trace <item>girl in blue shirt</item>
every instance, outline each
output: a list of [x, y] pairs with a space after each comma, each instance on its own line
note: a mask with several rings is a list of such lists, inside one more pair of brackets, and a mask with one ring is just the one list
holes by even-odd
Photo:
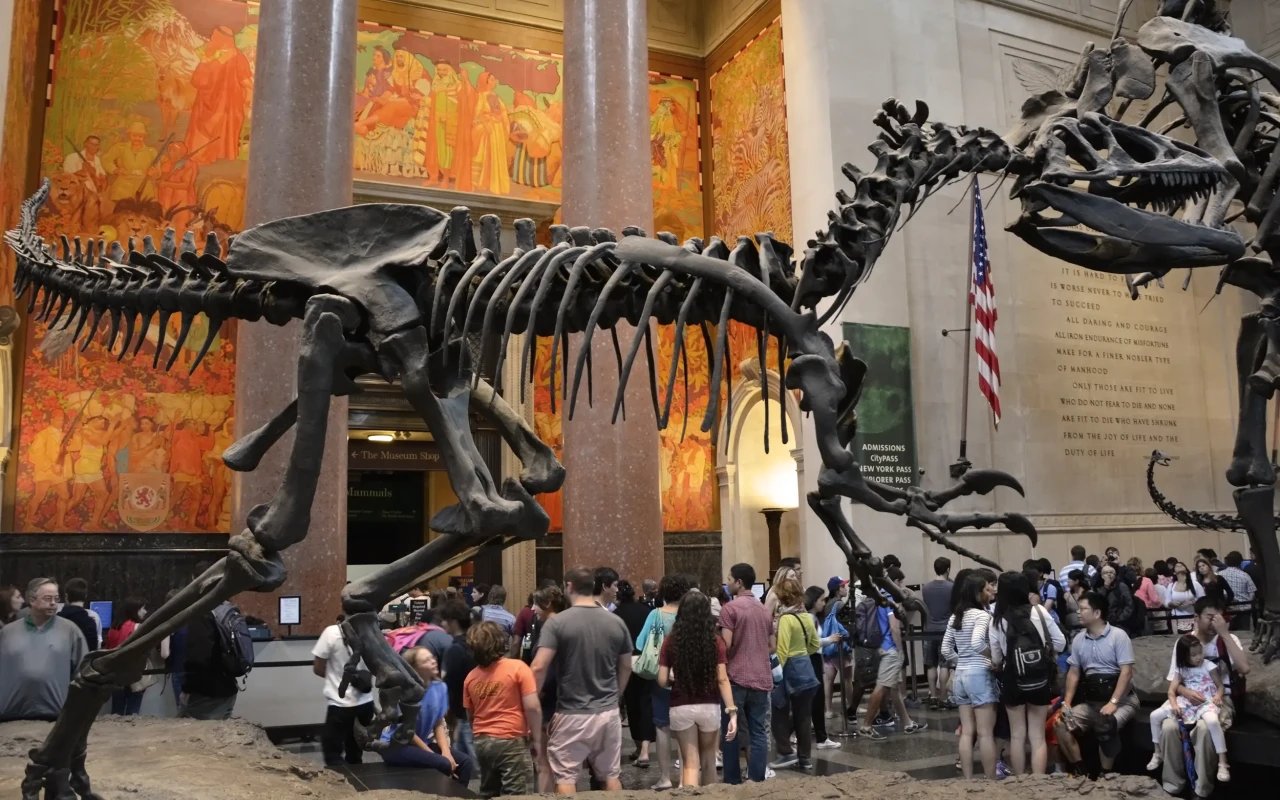
[[[381, 753], [384, 762], [392, 766], [431, 768], [453, 777], [465, 785], [471, 780], [474, 764], [465, 753], [451, 751], [445, 718], [449, 705], [447, 687], [440, 679], [438, 662], [426, 647], [414, 647], [404, 652], [403, 658], [420, 676], [427, 688], [420, 702], [419, 712], [414, 725], [415, 733], [411, 744], [402, 746], [393, 745]], [[389, 742], [397, 726], [390, 726], [382, 734], [382, 741]]]

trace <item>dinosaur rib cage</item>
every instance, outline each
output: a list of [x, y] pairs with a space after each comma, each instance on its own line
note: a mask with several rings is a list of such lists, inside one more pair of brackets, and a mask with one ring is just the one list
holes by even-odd
[[[788, 341], [759, 301], [763, 297], [724, 277], [748, 278], [747, 288], [773, 295], [775, 314], [815, 313], [821, 300], [833, 297], [817, 324], [834, 317], [868, 275], [908, 206], [911, 214], [938, 188], [976, 170], [1007, 170], [1015, 166], [1017, 155], [991, 130], [927, 123], [927, 106], [918, 102], [914, 116], [890, 99], [875, 121], [883, 131], [870, 147], [878, 162], [869, 174], [847, 163], [842, 171], [854, 184], [855, 193], [837, 192], [838, 206], [797, 264], [791, 246], [767, 233], [738, 237], [732, 246], [719, 238], [687, 240], [681, 249], [725, 263], [717, 275], [696, 277], [671, 264], [661, 266], [618, 258], [618, 235], [606, 229], [552, 226], [550, 246], [536, 246], [531, 222], [517, 222], [517, 250], [501, 259], [497, 219], [481, 219], [481, 246], [477, 249], [468, 210], [453, 209], [438, 245], [421, 264], [394, 264], [385, 269], [416, 305], [414, 323], [424, 325], [433, 351], [444, 349], [459, 374], [476, 373], [491, 337], [502, 336], [493, 372], [498, 389], [511, 335], [528, 333], [520, 356], [521, 394], [533, 376], [534, 337], [551, 337], [551, 408], [563, 402], [572, 418], [584, 372], [591, 402], [591, 339], [597, 329], [609, 329], [623, 387], [643, 343], [652, 405], [660, 429], [668, 424], [678, 371], [683, 375], [686, 423], [689, 401], [686, 332], [697, 328], [709, 354], [708, 385], [713, 388], [701, 428], [714, 431], [723, 383], [727, 406], [733, 361], [727, 323], [734, 321], [756, 328], [756, 354], [764, 368], [769, 336], [777, 340], [777, 373], [786, 385]], [[164, 369], [172, 367], [198, 313], [209, 317], [208, 334], [190, 368], [199, 366], [224, 321], [234, 318], [282, 325], [302, 316], [308, 298], [323, 293], [345, 294], [313, 276], [289, 274], [279, 281], [248, 277], [222, 259], [219, 243], [211, 233], [201, 254], [190, 231], [178, 243], [172, 229], [165, 232], [158, 250], [149, 236], [137, 247], [61, 237], [60, 255], [34, 232], [37, 214], [48, 193], [48, 182], [22, 205], [19, 228], [5, 235], [17, 255], [16, 295], [30, 291], [27, 309], [54, 330], [75, 326], [72, 336], [85, 350], [108, 318], [104, 344], [112, 352], [123, 329], [118, 359], [137, 354], [154, 319], [160, 331], [152, 366], [159, 366], [170, 318], [178, 314], [180, 328]], [[656, 364], [650, 322], [675, 326], [675, 344], [668, 365]], [[636, 330], [624, 352], [616, 326], [623, 319]], [[340, 221], [351, 208], [322, 213], [329, 225]], [[369, 343], [369, 320], [349, 336]], [[586, 333], [575, 354], [570, 351], [569, 334]], [[620, 390], [614, 399], [613, 418], [624, 412]], [[762, 370], [762, 396], [769, 397], [768, 371]], [[639, 228], [625, 228], [621, 238], [645, 235]], [[656, 237], [671, 246], [679, 243], [670, 233]], [[229, 256], [235, 262], [238, 240], [232, 239]], [[666, 377], [666, 397], [659, 393], [660, 376]], [[782, 440], [788, 442], [784, 414]]]

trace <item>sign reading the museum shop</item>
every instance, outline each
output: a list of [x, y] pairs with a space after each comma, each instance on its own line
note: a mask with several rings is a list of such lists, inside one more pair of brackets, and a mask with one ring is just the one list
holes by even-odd
[[907, 327], [846, 323], [843, 327], [844, 336], [855, 356], [867, 363], [867, 372], [857, 409], [857, 431], [852, 443], [855, 456], [864, 477], [887, 485], [903, 487], [918, 484], [911, 375], [910, 331]]
[[349, 440], [348, 457], [348, 468], [353, 470], [396, 471], [406, 470], [410, 471], [443, 470], [444, 466], [437, 444], [432, 441], [405, 441], [385, 443], [377, 443], [364, 440]]

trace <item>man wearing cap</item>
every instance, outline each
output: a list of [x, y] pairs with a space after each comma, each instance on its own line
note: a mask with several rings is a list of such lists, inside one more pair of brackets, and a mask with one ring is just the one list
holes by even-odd
[[1139, 704], [1131, 685], [1135, 661], [1131, 640], [1126, 632], [1107, 623], [1108, 601], [1100, 592], [1086, 592], [1079, 601], [1079, 617], [1084, 629], [1073, 640], [1062, 704], [1062, 719], [1055, 726], [1059, 744], [1068, 761], [1077, 771], [1082, 757], [1077, 738], [1082, 735], [1092, 735], [1098, 742], [1102, 770], [1110, 770], [1121, 748], [1120, 730], [1135, 715]]
[[113, 177], [107, 195], [112, 202], [135, 197], [144, 200], [155, 200], [157, 196], [156, 178], [160, 174], [156, 165], [158, 150], [146, 144], [147, 130], [145, 123], [136, 120], [127, 127], [127, 140], [116, 142], [102, 158], [103, 165]]

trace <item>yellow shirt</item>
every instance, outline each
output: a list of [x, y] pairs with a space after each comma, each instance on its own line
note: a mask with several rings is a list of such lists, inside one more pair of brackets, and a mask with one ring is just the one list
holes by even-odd
[[779, 617], [776, 651], [780, 664], [785, 664], [788, 659], [794, 657], [806, 657], [817, 652], [820, 648], [819, 637], [811, 616], [805, 612], [785, 613]]

